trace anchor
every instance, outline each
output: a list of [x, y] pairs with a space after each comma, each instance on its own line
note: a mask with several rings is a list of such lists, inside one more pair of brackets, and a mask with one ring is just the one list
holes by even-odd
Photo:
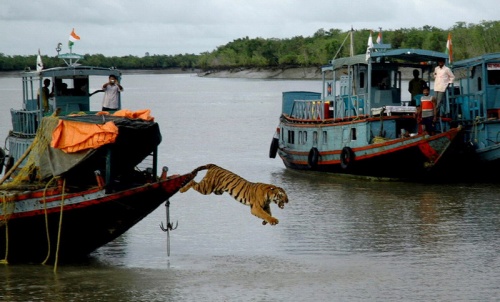
[[178, 225], [178, 222], [176, 222], [175, 227], [170, 221], [170, 217], [169, 212], [170, 202], [168, 199], [165, 204], [166, 210], [166, 228], [163, 224], [163, 222], [161, 222], [160, 227], [162, 231], [167, 233], [167, 256], [170, 256], [170, 231], [177, 229]]

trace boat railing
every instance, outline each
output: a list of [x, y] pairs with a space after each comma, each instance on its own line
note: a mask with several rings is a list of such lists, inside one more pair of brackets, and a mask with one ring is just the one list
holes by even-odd
[[337, 96], [335, 100], [335, 108], [334, 117], [339, 118], [355, 117], [363, 115], [368, 112], [367, 105], [365, 99], [364, 94], [360, 94], [358, 95], [345, 95]]
[[364, 94], [360, 94], [358, 95], [329, 97], [323, 100], [294, 100], [294, 104], [292, 110], [291, 117], [299, 119], [313, 120], [331, 119], [329, 118], [338, 119], [351, 118], [361, 116], [367, 114], [369, 111], [367, 102], [365, 102]]
[[14, 134], [28, 136], [33, 136], [36, 134], [37, 128], [38, 123], [37, 123], [39, 112], [38, 110], [29, 111], [25, 110], [19, 110], [11, 109], [11, 115], [13, 128], [12, 131]]
[[294, 103], [291, 115], [291, 117], [299, 119], [315, 119], [313, 120], [328, 118], [329, 116], [329, 103], [321, 100], [294, 100]]
[[452, 113], [452, 117], [459, 120], [472, 121], [478, 118], [485, 118], [487, 111], [485, 110], [486, 106], [484, 103], [484, 98], [482, 93], [476, 93], [474, 94], [465, 94], [450, 96], [450, 102], [453, 106]]

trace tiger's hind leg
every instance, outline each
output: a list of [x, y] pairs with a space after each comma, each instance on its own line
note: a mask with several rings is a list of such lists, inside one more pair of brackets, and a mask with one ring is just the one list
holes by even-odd
[[208, 182], [207, 182], [204, 177], [199, 183], [192, 181], [193, 182], [189, 187], [195, 190], [204, 195], [208, 195], [214, 192], [214, 187]]
[[182, 193], [183, 193], [187, 191], [195, 185], [197, 185], [197, 183], [193, 180], [192, 180], [189, 182], [183, 187], [178, 191]]

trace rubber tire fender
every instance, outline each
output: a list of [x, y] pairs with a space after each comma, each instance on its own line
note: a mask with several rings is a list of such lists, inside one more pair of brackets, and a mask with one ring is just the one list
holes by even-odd
[[0, 174], [2, 174], [5, 161], [6, 156], [5, 152], [1, 147], [0, 150]]
[[279, 139], [277, 138], [273, 138], [270, 147], [269, 154], [269, 158], [275, 158], [276, 156], [279, 145]]
[[308, 166], [311, 168], [316, 168], [318, 164], [319, 156], [319, 152], [317, 148], [313, 147], [309, 152], [308, 157]]
[[353, 151], [350, 147], [344, 147], [341, 152], [340, 157], [341, 168], [345, 170], [346, 170], [352, 167], [353, 163], [354, 163], [355, 155]]

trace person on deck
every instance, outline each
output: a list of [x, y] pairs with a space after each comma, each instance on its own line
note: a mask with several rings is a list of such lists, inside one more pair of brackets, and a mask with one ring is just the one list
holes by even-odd
[[445, 66], [445, 59], [439, 59], [437, 63], [438, 65], [434, 71], [434, 90], [436, 93], [437, 107], [439, 111], [441, 105], [443, 100], [445, 99], [445, 95], [446, 91], [450, 84], [453, 84], [455, 77], [451, 69]]
[[410, 106], [416, 106], [416, 101], [415, 97], [420, 94], [423, 94], [423, 88], [427, 85], [425, 81], [423, 79], [419, 78], [420, 73], [418, 69], [414, 69], [413, 72], [413, 79], [409, 81], [408, 90], [411, 95]]
[[437, 119], [437, 102], [434, 96], [429, 95], [430, 91], [429, 87], [423, 87], [423, 96], [418, 100], [416, 105], [417, 107], [417, 113], [416, 115], [418, 123], [424, 125], [424, 130], [430, 135], [434, 135], [435, 131], [434, 125]]
[[49, 91], [49, 87], [51, 82], [50, 79], [45, 79], [43, 82], [44, 86], [41, 88], [41, 92], [39, 89], [37, 96], [37, 101], [38, 107], [39, 109], [41, 105], [42, 107], [44, 112], [48, 112], [49, 110], [49, 106], [48, 99], [53, 96], [53, 93]]
[[119, 83], [115, 75], [109, 75], [109, 81], [102, 86], [104, 93], [102, 111], [113, 111], [119, 109], [119, 92], [123, 91], [123, 87]]

